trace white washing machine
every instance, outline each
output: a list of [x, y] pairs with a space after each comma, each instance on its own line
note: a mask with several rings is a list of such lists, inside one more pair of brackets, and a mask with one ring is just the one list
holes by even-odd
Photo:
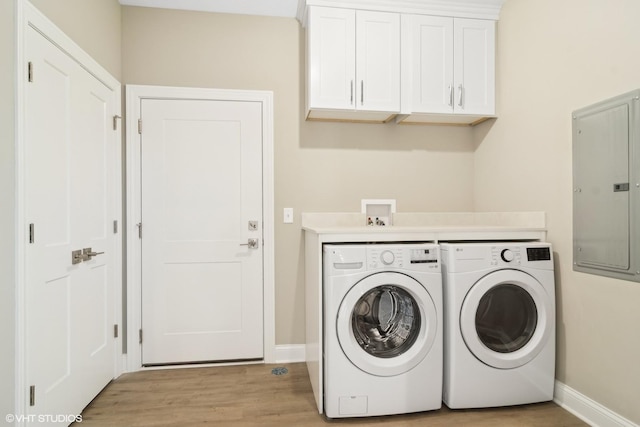
[[444, 322], [444, 356], [443, 401], [449, 408], [472, 408], [504, 406], [548, 401], [553, 399], [555, 368], [555, 294], [554, 269], [551, 245], [544, 243], [487, 243], [441, 244], [445, 317]]
[[442, 282], [438, 245], [419, 243], [389, 244], [373, 244], [323, 245], [323, 279], [324, 401], [325, 415], [330, 418], [357, 417], [399, 414], [440, 409], [442, 400]]

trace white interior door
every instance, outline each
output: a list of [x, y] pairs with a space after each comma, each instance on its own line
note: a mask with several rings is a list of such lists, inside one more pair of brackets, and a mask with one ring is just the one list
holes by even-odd
[[140, 104], [141, 130], [141, 225], [142, 325], [142, 365], [253, 359], [263, 359], [262, 138], [262, 104], [258, 102], [174, 99], [141, 99]]
[[[90, 74], [73, 59], [33, 28], [29, 28], [25, 35], [26, 57], [32, 64], [32, 80], [25, 86], [25, 215], [31, 229], [30, 243], [26, 246], [26, 361], [27, 381], [34, 391], [28, 410], [29, 414], [78, 414], [114, 376], [116, 343], [113, 332], [115, 321], [114, 293], [118, 279], [114, 273], [117, 262], [117, 243], [113, 229], [113, 219], [117, 218], [118, 168], [118, 137], [112, 126], [112, 117], [117, 114], [115, 92]], [[97, 254], [77, 263], [72, 262], [72, 251], [92, 248]]]

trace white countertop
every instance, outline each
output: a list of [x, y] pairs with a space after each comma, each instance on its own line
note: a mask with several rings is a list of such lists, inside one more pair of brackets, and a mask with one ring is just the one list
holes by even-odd
[[367, 226], [365, 214], [357, 213], [302, 213], [302, 228], [307, 232], [323, 235], [323, 241], [361, 241], [378, 240], [382, 241], [403, 240], [544, 240], [546, 235], [545, 212], [454, 212], [452, 213], [394, 213], [392, 221], [394, 225], [384, 226]]

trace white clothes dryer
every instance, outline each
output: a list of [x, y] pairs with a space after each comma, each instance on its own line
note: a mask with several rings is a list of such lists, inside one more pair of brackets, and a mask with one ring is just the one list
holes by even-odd
[[442, 400], [442, 284], [439, 249], [437, 245], [421, 243], [381, 244], [325, 244], [323, 248], [323, 279], [324, 401], [325, 415], [329, 418], [357, 417], [399, 414], [440, 409]]
[[445, 317], [444, 322], [444, 356], [443, 401], [449, 408], [472, 408], [506, 406], [553, 400], [555, 369], [555, 293], [554, 269], [551, 244], [545, 243], [493, 242], [489, 243], [441, 244]]

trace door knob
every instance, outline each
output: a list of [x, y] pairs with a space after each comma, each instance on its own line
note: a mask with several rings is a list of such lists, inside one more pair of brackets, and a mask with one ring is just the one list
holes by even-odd
[[259, 246], [259, 239], [257, 238], [249, 238], [247, 242], [247, 243], [240, 244], [240, 246], [248, 246], [248, 248], [253, 249], [257, 249]]
[[94, 252], [93, 253], [92, 248], [84, 248], [82, 252], [83, 258], [84, 261], [93, 259], [91, 258], [97, 255], [104, 254], [104, 252]]

